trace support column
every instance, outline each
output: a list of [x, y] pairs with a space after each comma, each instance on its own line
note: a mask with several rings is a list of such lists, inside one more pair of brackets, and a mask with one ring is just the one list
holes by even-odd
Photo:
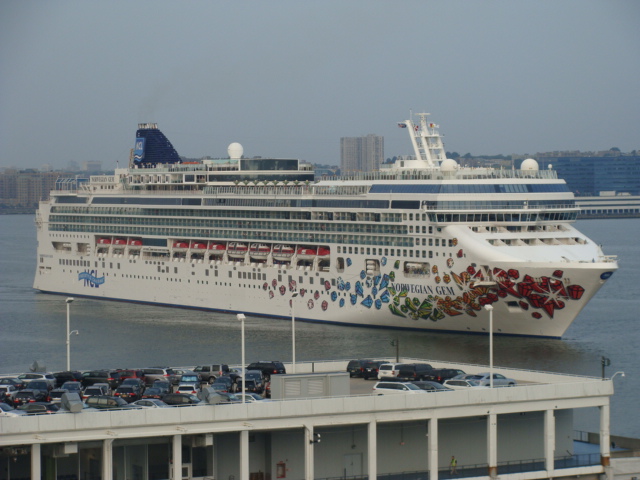
[[555, 427], [555, 418], [553, 410], [546, 410], [544, 413], [544, 444], [545, 466], [548, 478], [553, 478], [555, 466], [555, 450], [556, 446]]
[[428, 420], [428, 453], [429, 475], [429, 480], [438, 480], [438, 431], [438, 418], [432, 418]]
[[313, 442], [313, 427], [308, 427], [308, 426], [304, 428], [304, 444], [305, 476], [305, 480], [314, 480], [314, 451], [315, 445]]
[[610, 408], [608, 404], [599, 407], [600, 411], [600, 444], [601, 464], [605, 467], [610, 467]]
[[375, 420], [368, 423], [368, 476], [370, 480], [375, 480], [377, 477], [377, 424]]
[[241, 430], [240, 433], [240, 476], [239, 480], [249, 480], [249, 430]]
[[172, 462], [170, 466], [172, 471], [172, 475], [171, 478], [176, 479], [182, 479], [182, 435], [178, 434], [179, 435], [173, 435], [172, 440]]
[[113, 480], [113, 439], [104, 439], [102, 446], [102, 480]]
[[42, 476], [41, 471], [41, 444], [31, 444], [31, 480], [41, 480]]
[[488, 471], [488, 475], [493, 479], [497, 478], [498, 473], [497, 470], [497, 414], [489, 414], [487, 417], [487, 439]]

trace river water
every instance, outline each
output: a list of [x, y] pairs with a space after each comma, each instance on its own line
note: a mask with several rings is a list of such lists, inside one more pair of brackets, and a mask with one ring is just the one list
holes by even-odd
[[[562, 340], [494, 336], [494, 365], [595, 376], [601, 376], [601, 357], [608, 357], [612, 363], [606, 370], [607, 377], [624, 370], [626, 377], [617, 376], [611, 406], [612, 434], [640, 437], [640, 417], [637, 413], [637, 400], [640, 396], [640, 362], [638, 358], [639, 331], [636, 327], [636, 316], [640, 310], [640, 292], [638, 285], [640, 266], [640, 219], [613, 219], [609, 220], [583, 220], [577, 223], [578, 228], [603, 246], [605, 254], [618, 255], [620, 268], [587, 306], [568, 330]], [[71, 365], [73, 369], [112, 367], [126, 368], [159, 365], [193, 365], [207, 362], [240, 363], [240, 328], [235, 315], [77, 298], [71, 306], [71, 328], [79, 330], [81, 334], [71, 338]], [[0, 215], [0, 373], [25, 372], [36, 359], [52, 371], [64, 370], [66, 363], [65, 331], [66, 309], [64, 297], [37, 293], [31, 288], [36, 264], [35, 218], [31, 215]], [[395, 357], [395, 349], [389, 342], [398, 338], [402, 356], [488, 365], [488, 337], [475, 335], [396, 331], [296, 322], [296, 361], [370, 357]], [[291, 324], [287, 321], [247, 317], [245, 324], [247, 362], [264, 359], [291, 360]], [[575, 429], [598, 432], [598, 413], [587, 409], [576, 414]]]

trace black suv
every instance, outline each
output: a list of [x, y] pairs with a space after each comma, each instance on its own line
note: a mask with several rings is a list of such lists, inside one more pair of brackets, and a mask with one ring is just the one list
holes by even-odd
[[114, 390], [119, 387], [120, 382], [120, 378], [119, 371], [115, 370], [94, 370], [92, 371], [85, 372], [82, 374], [82, 378], [81, 382], [83, 387], [83, 389], [96, 383], [105, 383], [109, 384], [110, 388]]
[[365, 364], [371, 360], [365, 359], [360, 359], [356, 360], [351, 360], [348, 364], [346, 370], [349, 374], [350, 377], [363, 377]]
[[397, 378], [401, 380], [413, 381], [418, 380], [424, 380], [428, 379], [433, 369], [430, 364], [416, 363], [412, 364], [401, 364], [397, 366], [398, 373]]
[[445, 368], [440, 369], [433, 369], [427, 378], [427, 380], [437, 382], [442, 384], [445, 381], [459, 375], [465, 374], [465, 372], [461, 370], [455, 369]]
[[285, 368], [282, 362], [278, 361], [258, 361], [250, 364], [247, 368], [247, 370], [258, 370], [262, 371], [265, 381], [269, 381], [271, 374], [286, 374]]

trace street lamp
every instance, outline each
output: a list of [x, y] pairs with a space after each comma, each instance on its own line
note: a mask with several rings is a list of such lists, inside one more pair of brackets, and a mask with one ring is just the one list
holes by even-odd
[[69, 296], [65, 301], [67, 306], [66, 325], [66, 353], [67, 359], [66, 370], [70, 372], [70, 338], [72, 334], [78, 335], [80, 331], [76, 330], [70, 331], [70, 305], [75, 299]]
[[487, 304], [484, 308], [489, 312], [489, 348], [490, 364], [489, 368], [490, 380], [490, 388], [493, 388], [493, 307], [491, 304]]
[[242, 380], [241, 384], [242, 386], [242, 390], [241, 395], [242, 403], [245, 403], [245, 380], [246, 376], [245, 365], [245, 339], [244, 322], [246, 318], [244, 314], [240, 313], [241, 314], [237, 314], [237, 320], [241, 322], [241, 360], [242, 376]]
[[612, 381], [617, 375], [619, 375], [622, 377], [625, 377], [625, 373], [623, 371], [619, 371], [615, 373], [614, 374], [611, 378]]
[[292, 333], [292, 373], [296, 373], [296, 349], [295, 326], [294, 302], [294, 300], [298, 295], [297, 291], [291, 295], [291, 301], [290, 299], [291, 307]]

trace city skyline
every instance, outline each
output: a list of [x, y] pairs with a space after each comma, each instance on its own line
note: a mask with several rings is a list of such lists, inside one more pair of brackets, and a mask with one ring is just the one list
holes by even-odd
[[240, 4], [154, 1], [95, 3], [72, 1], [45, 3], [28, 0], [7, 3], [0, 18], [0, 63], [4, 66], [0, 84], [0, 167], [37, 168], [45, 163], [61, 169], [69, 162], [97, 161], [105, 171], [126, 164], [139, 122], [156, 122], [183, 157], [224, 156], [229, 143], [241, 142], [247, 156], [300, 158], [315, 164], [340, 164], [340, 137], [358, 137], [372, 133], [385, 137], [385, 158], [412, 153], [406, 133], [396, 126], [413, 112], [429, 111], [445, 136], [445, 149], [462, 155], [533, 154], [539, 151], [606, 150], [615, 146], [625, 153], [640, 148], [637, 136], [640, 96], [637, 89], [640, 5], [631, 1], [589, 1], [507, 3], [492, 0], [479, 4], [460, 2], [341, 2], [332, 0], [312, 4], [286, 1], [271, 5], [251, 1]]

